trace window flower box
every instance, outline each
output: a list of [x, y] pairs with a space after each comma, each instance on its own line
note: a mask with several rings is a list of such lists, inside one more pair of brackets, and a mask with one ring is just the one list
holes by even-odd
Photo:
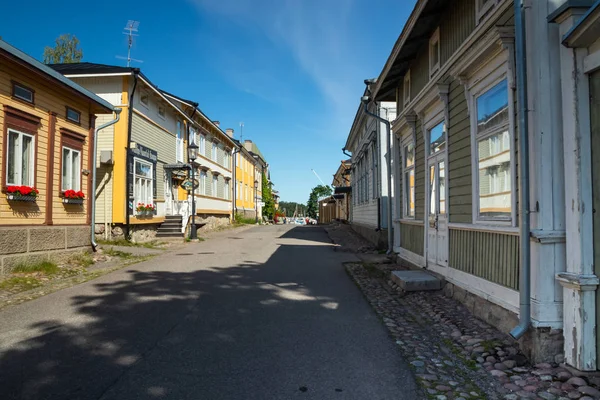
[[137, 207], [136, 208], [137, 216], [140, 217], [147, 217], [152, 218], [156, 209], [156, 205], [150, 204], [138, 203]]
[[39, 192], [35, 187], [23, 186], [8, 186], [6, 190], [6, 197], [8, 201], [35, 202], [38, 196]]
[[85, 199], [81, 198], [63, 198], [62, 200], [63, 204], [74, 204], [81, 205], [84, 203]]

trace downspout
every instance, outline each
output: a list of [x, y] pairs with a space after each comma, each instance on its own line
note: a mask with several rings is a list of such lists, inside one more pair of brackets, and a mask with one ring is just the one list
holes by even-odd
[[237, 159], [236, 155], [240, 152], [240, 148], [235, 148], [233, 152], [232, 153], [232, 178], [233, 182], [232, 205], [232, 221], [235, 221], [235, 218], [237, 214], [237, 187], [236, 166], [237, 168], [236, 159]]
[[[91, 243], [93, 251], [95, 251], [98, 245], [95, 240], [95, 227], [96, 205], [96, 182], [97, 176], [96, 169], [97, 157], [94, 153], [92, 164], [92, 189], [91, 194], [93, 197], [91, 212], [92, 229], [91, 230]], [[94, 142], [94, 152], [97, 152], [97, 144], [99, 131], [109, 126], [116, 124], [120, 119], [120, 114], [122, 110], [120, 108], [116, 108], [113, 110], [117, 117], [113, 120], [101, 125], [95, 129]]]
[[352, 158], [352, 155], [348, 153], [347, 154], [347, 150], [346, 148], [342, 148], [342, 150], [343, 154], [344, 154], [348, 157]]
[[364, 96], [362, 100], [364, 104], [364, 112], [368, 115], [385, 124], [386, 130], [386, 144], [387, 154], [386, 158], [387, 174], [387, 185], [388, 189], [387, 198], [387, 217], [388, 227], [387, 231], [388, 243], [388, 247], [387, 254], [390, 255], [393, 253], [393, 246], [392, 217], [391, 208], [392, 210], [391, 187], [391, 143], [390, 139], [391, 129], [391, 124], [387, 119], [383, 118], [376, 114], [372, 113], [368, 110], [368, 104], [370, 100], [369, 96]]
[[520, 133], [519, 142], [519, 152], [520, 160], [519, 167], [520, 217], [520, 262], [521, 266], [520, 275], [520, 301], [519, 324], [509, 332], [514, 339], [520, 339], [528, 330], [531, 322], [530, 307], [531, 278], [530, 251], [530, 223], [529, 168], [529, 155], [527, 105], [527, 89], [525, 35], [524, 16], [522, 0], [516, 0], [514, 4], [515, 26], [516, 63], [518, 106], [519, 129]]
[[130, 225], [129, 202], [129, 194], [128, 189], [131, 183], [130, 180], [130, 175], [128, 170], [131, 162], [130, 146], [131, 142], [132, 128], [133, 102], [134, 95], [136, 90], [138, 80], [139, 68], [133, 69], [134, 83], [132, 91], [129, 99], [128, 108], [128, 131], [127, 136], [126, 159], [125, 173], [126, 173], [125, 201], [126, 222], [125, 227], [126, 230], [125, 237], [128, 240], [130, 237]]

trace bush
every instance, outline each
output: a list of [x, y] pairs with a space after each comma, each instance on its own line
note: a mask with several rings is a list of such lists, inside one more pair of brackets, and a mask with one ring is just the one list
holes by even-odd
[[244, 215], [238, 213], [238, 214], [235, 215], [235, 219], [234, 220], [236, 224], [255, 224], [256, 222], [255, 218], [247, 218], [243, 216]]

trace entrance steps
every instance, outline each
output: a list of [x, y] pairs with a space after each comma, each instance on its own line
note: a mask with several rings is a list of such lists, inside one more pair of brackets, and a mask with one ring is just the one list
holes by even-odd
[[184, 235], [182, 231], [182, 216], [180, 215], [165, 216], [165, 221], [160, 225], [157, 231], [156, 236], [158, 238], [183, 238]]
[[423, 291], [438, 290], [442, 289], [442, 281], [428, 272], [421, 270], [398, 270], [391, 272], [390, 277], [393, 283], [397, 285], [405, 292]]

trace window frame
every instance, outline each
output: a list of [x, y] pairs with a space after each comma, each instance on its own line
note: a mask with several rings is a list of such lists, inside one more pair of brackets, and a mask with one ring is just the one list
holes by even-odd
[[[471, 118], [471, 145], [472, 183], [472, 219], [474, 224], [506, 226], [517, 227], [517, 196], [515, 184], [517, 180], [515, 145], [515, 112], [514, 108], [515, 94], [510, 86], [509, 69], [507, 57], [503, 56], [491, 61], [480, 70], [471, 80], [473, 84], [468, 86], [468, 99]], [[480, 217], [480, 204], [479, 153], [478, 142], [501, 132], [504, 129], [508, 129], [509, 143], [511, 190], [511, 217]], [[477, 133], [477, 99], [504, 80], [506, 81], [508, 98], [508, 123], [502, 127], [491, 129], [481, 134]]]
[[201, 169], [199, 173], [199, 181], [200, 195], [206, 195], [206, 186], [207, 172], [205, 169]]
[[211, 160], [217, 162], [218, 164], [218, 144], [216, 141], [212, 141], [211, 152]]
[[[65, 119], [70, 122], [75, 124], [81, 126], [81, 112], [71, 107], [67, 106], [66, 105]], [[69, 113], [70, 111], [76, 114], [77, 116], [77, 120], [73, 119], [69, 117]]]
[[[37, 146], [36, 135], [11, 127], [7, 127], [5, 139], [6, 146], [5, 157], [5, 171], [4, 176], [5, 186], [24, 186], [35, 187], [36, 177], [36, 152]], [[20, 163], [17, 157], [15, 168], [19, 176], [21, 182], [13, 181], [15, 182], [10, 182], [8, 177], [9, 165], [9, 138], [11, 132], [18, 134], [18, 139], [22, 144], [23, 136], [26, 136], [32, 139], [30, 150], [31, 154], [30, 155], [29, 167], [30, 171], [30, 178], [27, 184], [22, 184], [22, 178], [20, 175], [22, 168], [22, 153], [20, 153]], [[20, 169], [16, 167], [20, 165]]]
[[231, 179], [225, 178], [224, 183], [224, 199], [229, 200], [230, 200], [230, 183]]
[[[441, 50], [440, 31], [438, 26], [429, 40], [429, 76], [431, 77], [440, 70], [441, 64]], [[433, 64], [433, 59], [434, 51], [433, 46], [437, 43], [437, 63]]]
[[218, 198], [218, 174], [214, 173], [212, 174], [211, 191], [212, 192], [211, 194], [213, 197]]
[[[157, 109], [157, 113], [158, 117], [164, 120], [166, 120], [166, 107], [164, 104], [160, 104], [159, 102]], [[162, 115], [161, 113], [161, 108], [163, 111]]]
[[[144, 204], [149, 204], [154, 205], [154, 184], [155, 186], [154, 177], [154, 165], [153, 163], [137, 157], [133, 157], [133, 186], [134, 208], [133, 206], [134, 213], [138, 202], [139, 202], [139, 198], [136, 195], [137, 187], [136, 183], [136, 179], [138, 176], [142, 179], [150, 180], [150, 186], [149, 190], [151, 203], [144, 202]], [[145, 164], [150, 165], [150, 178], [144, 176], [140, 176], [135, 172], [137, 171], [136, 167], [136, 163]]]
[[[402, 186], [402, 200], [403, 204], [402, 217], [404, 219], [414, 220], [416, 217], [416, 152], [415, 143], [412, 137], [410, 135], [401, 140], [401, 154]], [[406, 181], [406, 173], [412, 170], [413, 172], [413, 179], [412, 202], [413, 206], [412, 215], [409, 213], [408, 188], [408, 184]], [[414, 160], [412, 165], [408, 167], [406, 165], [406, 150], [412, 143], [413, 158]]]
[[[140, 92], [140, 96], [139, 100], [141, 105], [147, 109], [149, 109], [150, 105], [150, 94], [148, 91], [144, 90], [143, 90], [141, 91]], [[143, 99], [145, 97], [147, 98], [147, 102], [144, 102]]]
[[410, 68], [406, 73], [403, 79], [403, 103], [404, 107], [408, 106], [411, 100], [411, 77]]
[[[11, 87], [11, 97], [19, 101], [24, 102], [31, 105], [35, 105], [35, 90], [30, 87], [23, 84], [14, 80], [10, 82], [12, 83]], [[18, 95], [16, 92], [16, 87], [19, 87], [31, 93], [31, 100], [28, 99]]]
[[[68, 190], [72, 190], [79, 191], [83, 189], [81, 188], [82, 181], [81, 177], [82, 173], [82, 157], [83, 153], [82, 148], [73, 148], [73, 146], [62, 144], [61, 147], [61, 164], [60, 168], [61, 172], [60, 185], [61, 194]], [[65, 181], [65, 176], [63, 176], [63, 170], [66, 161], [64, 153], [65, 149], [69, 151], [70, 161], [69, 168], [67, 172], [72, 174], [73, 170], [72, 160], [72, 156], [73, 152], [79, 153], [78, 167], [75, 169], [79, 171], [76, 178], [77, 182], [77, 187], [70, 187], [66, 188], [64, 187]], [[66, 176], [68, 182], [69, 180], [71, 184], [74, 176]]]

